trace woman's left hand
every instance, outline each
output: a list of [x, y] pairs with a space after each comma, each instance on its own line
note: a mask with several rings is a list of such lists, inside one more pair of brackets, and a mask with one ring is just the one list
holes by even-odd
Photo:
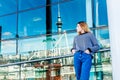
[[85, 53], [90, 54], [90, 51], [88, 49], [84, 51]]

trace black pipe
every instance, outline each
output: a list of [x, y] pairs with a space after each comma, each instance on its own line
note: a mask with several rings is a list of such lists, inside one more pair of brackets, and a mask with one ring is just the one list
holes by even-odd
[[[51, 0], [47, 0], [46, 3], [46, 34], [53, 34], [52, 33], [52, 20], [51, 15], [52, 17], [51, 12], [51, 7], [50, 3], [51, 5]], [[49, 36], [50, 35], [48, 35], [48, 36]]]

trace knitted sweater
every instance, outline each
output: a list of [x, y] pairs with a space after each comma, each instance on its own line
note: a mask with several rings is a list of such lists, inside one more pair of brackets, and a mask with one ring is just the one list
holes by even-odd
[[84, 33], [80, 35], [75, 36], [73, 43], [73, 48], [70, 50], [75, 49], [77, 51], [81, 50], [79, 51], [85, 51], [87, 48], [91, 53], [92, 54], [98, 51], [99, 49], [98, 41], [97, 40], [93, 34], [89, 32], [88, 33]]

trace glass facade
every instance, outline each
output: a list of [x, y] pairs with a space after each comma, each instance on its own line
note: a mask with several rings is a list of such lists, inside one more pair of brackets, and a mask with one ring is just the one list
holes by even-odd
[[[110, 51], [109, 31], [107, 13], [106, 0], [8, 0], [10, 1], [5, 0], [1, 0], [0, 3], [0, 32], [1, 32], [0, 36], [1, 40], [0, 45], [0, 80], [76, 80], [74, 71], [73, 62], [73, 54], [69, 50], [73, 47], [72, 46], [73, 39], [76, 34], [76, 23], [79, 21], [86, 21], [91, 30], [91, 32], [95, 35], [99, 42], [100, 48], [100, 49], [94, 56], [92, 63], [92, 67], [90, 75], [90, 80], [112, 80], [111, 56]], [[62, 30], [59, 34], [57, 31], [61, 29]], [[45, 34], [48, 33], [50, 34]]]

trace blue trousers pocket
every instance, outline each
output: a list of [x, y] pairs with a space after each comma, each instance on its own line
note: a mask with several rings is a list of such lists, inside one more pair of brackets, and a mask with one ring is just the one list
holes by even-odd
[[91, 54], [92, 53], [88, 54], [84, 52], [83, 53], [83, 54], [91, 56], [92, 60], [93, 59], [93, 55]]

